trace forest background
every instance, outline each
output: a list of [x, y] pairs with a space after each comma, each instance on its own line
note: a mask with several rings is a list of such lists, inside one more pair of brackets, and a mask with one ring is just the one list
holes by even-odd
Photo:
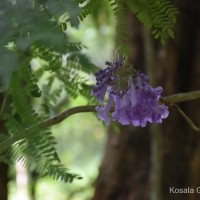
[[[198, 128], [193, 124], [200, 124], [199, 117], [199, 100], [183, 103], [170, 109], [170, 117], [161, 125], [149, 125], [145, 128], [138, 128], [113, 124], [109, 128], [108, 138], [103, 123], [92, 114], [87, 115], [82, 113], [76, 116], [72, 116], [61, 124], [49, 129], [53, 122], [47, 120], [57, 115], [68, 108], [89, 104], [97, 104], [95, 98], [91, 96], [91, 87], [95, 82], [93, 74], [98, 70], [97, 66], [103, 67], [106, 60], [112, 61], [117, 56], [128, 56], [127, 62], [131, 63], [134, 67], [147, 73], [153, 86], [161, 85], [164, 89], [165, 96], [183, 92], [191, 92], [199, 89], [200, 64], [199, 59], [200, 36], [199, 32], [200, 6], [198, 1], [174, 1], [175, 7], [171, 2], [154, 0], [148, 1], [84, 1], [30, 1], [21, 0], [17, 1], [1, 1], [0, 6], [0, 42], [1, 48], [0, 52], [1, 106], [1, 156], [0, 199], [16, 199], [20, 178], [15, 180], [16, 173], [15, 166], [16, 160], [28, 169], [30, 175], [24, 170], [25, 176], [29, 175], [29, 196], [36, 199], [111, 199], [115, 200], [122, 199], [198, 199], [198, 193], [186, 194], [172, 194], [168, 192], [170, 187], [184, 188], [188, 187], [195, 188], [199, 185], [200, 179], [198, 175], [198, 170], [200, 166], [199, 153], [199, 141]], [[199, 91], [175, 99], [171, 103], [199, 99]], [[65, 184], [51, 179], [41, 177], [47, 174], [65, 182], [74, 182]], [[97, 168], [104, 153], [103, 159], [99, 173]], [[182, 110], [190, 117], [185, 120]]]

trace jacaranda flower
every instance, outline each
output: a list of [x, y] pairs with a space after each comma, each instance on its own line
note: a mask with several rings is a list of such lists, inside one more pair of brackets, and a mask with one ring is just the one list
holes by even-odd
[[[106, 62], [106, 64], [110, 67], [104, 68], [106, 69], [101, 69], [100, 71], [95, 74], [96, 78], [96, 84], [93, 88], [92, 93], [92, 95], [96, 96], [97, 100], [101, 102], [102, 104], [104, 101], [104, 99], [106, 92], [116, 78], [115, 75], [118, 69], [122, 66], [123, 66], [124, 60], [124, 58], [122, 58], [117, 61], [112, 63], [113, 62]], [[112, 92], [114, 92], [113, 90]]]
[[[110, 118], [112, 116], [112, 121], [117, 121], [123, 125], [131, 125], [145, 127], [147, 124], [147, 122], [154, 123], [162, 123], [163, 119], [167, 118], [168, 114], [169, 114], [167, 106], [158, 104], [158, 101], [160, 97], [163, 90], [161, 86], [154, 88], [150, 86], [148, 77], [144, 74], [140, 72], [132, 76], [129, 77], [125, 88], [120, 89], [121, 82], [121, 77], [116, 75], [117, 72], [123, 64], [124, 60], [120, 59], [119, 61], [113, 63], [107, 62], [110, 67], [107, 68], [96, 73], [96, 77], [97, 83], [94, 87], [92, 93], [103, 105], [97, 107], [96, 110], [98, 113], [99, 118], [105, 121], [107, 126], [110, 122]], [[104, 99], [107, 91], [108, 95], [108, 100], [106, 105], [104, 105]], [[114, 104], [114, 110], [110, 116], [111, 108]], [[124, 77], [122, 80], [124, 81]]]
[[109, 78], [110, 77], [105, 77], [104, 79], [95, 86], [94, 86], [92, 91], [92, 95], [96, 96], [97, 100], [101, 102], [102, 104], [104, 100], [104, 99], [107, 89]]
[[110, 123], [110, 117], [109, 115], [111, 107], [113, 102], [113, 98], [112, 95], [109, 95], [108, 101], [106, 105], [105, 106], [101, 105], [103, 106], [98, 106], [97, 105], [96, 110], [98, 113], [98, 117], [103, 120], [105, 121], [106, 125], [109, 125]]

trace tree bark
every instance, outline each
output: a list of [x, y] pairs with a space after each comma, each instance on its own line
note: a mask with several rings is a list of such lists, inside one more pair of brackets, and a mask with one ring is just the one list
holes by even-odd
[[147, 129], [139, 129], [132, 127], [121, 127], [120, 132], [124, 132], [116, 135], [115, 131], [110, 127], [109, 133], [109, 137], [104, 158], [100, 168], [100, 172], [96, 186], [96, 191], [95, 195], [93, 199], [98, 200], [119, 200], [148, 199], [149, 187], [148, 183], [149, 163], [150, 150], [149, 143], [149, 135]]
[[[120, 134], [117, 134], [111, 127], [109, 130], [107, 146], [96, 183], [95, 194], [92, 200], [158, 200], [167, 200], [171, 199], [194, 200], [199, 198], [197, 192], [191, 193], [178, 194], [170, 193], [170, 187], [179, 188], [191, 188], [195, 190], [200, 184], [200, 177], [199, 173], [200, 167], [200, 135], [192, 130], [177, 111], [174, 107], [170, 112], [169, 116], [157, 130], [154, 125], [146, 128], [137, 128], [125, 126], [120, 126]], [[175, 3], [179, 10], [178, 22], [175, 28], [175, 39], [168, 41], [166, 46], [161, 46], [158, 41], [153, 41], [153, 52], [154, 60], [152, 63], [156, 66], [152, 71], [148, 65], [148, 72], [153, 71], [153, 76], [156, 81], [156, 85], [161, 85], [164, 89], [164, 95], [169, 95], [180, 92], [187, 92], [200, 89], [200, 26], [200, 1], [196, 0], [176, 0]], [[129, 24], [128, 35], [131, 46], [131, 54], [129, 57], [130, 61], [137, 69], [144, 70], [148, 56], [145, 50], [146, 46], [143, 28], [133, 15], [129, 13]], [[200, 125], [199, 114], [200, 113], [199, 100], [179, 104], [180, 106], [190, 117], [196, 124]], [[158, 135], [162, 134], [159, 140], [155, 140]]]
[[[9, 180], [8, 175], [8, 164], [1, 162], [0, 163], [0, 200], [7, 200], [8, 198], [8, 189], [7, 185]], [[0, 119], [0, 134], [5, 130], [4, 123], [2, 119]], [[0, 93], [0, 105], [2, 105], [3, 99], [3, 95], [4, 94]]]
[[3, 200], [7, 200], [8, 198], [8, 190], [7, 186], [9, 178], [8, 180], [8, 165], [4, 163], [0, 163], [0, 199]]

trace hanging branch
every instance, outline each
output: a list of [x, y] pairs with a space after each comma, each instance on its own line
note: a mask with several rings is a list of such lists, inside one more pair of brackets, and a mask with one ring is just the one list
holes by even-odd
[[[41, 122], [40, 123], [26, 129], [27, 130], [29, 130], [35, 127], [35, 126], [48, 127], [57, 124], [61, 122], [70, 116], [78, 113], [89, 112], [96, 112], [95, 108], [96, 108], [97, 105], [87, 105], [83, 106], [79, 106], [72, 108], [68, 109], [65, 111], [61, 113], [56, 116]], [[184, 93], [181, 93], [164, 97], [160, 98], [160, 101], [169, 106], [174, 106], [175, 103], [183, 102], [188, 101], [199, 99], [200, 99], [200, 90], [196, 91]], [[180, 107], [178, 110], [181, 114], [191, 126], [191, 123], [192, 121], [187, 117], [185, 113], [184, 112], [184, 116], [180, 111]], [[200, 129], [196, 127], [195, 130], [197, 131]], [[194, 126], [194, 125], [192, 126], [193, 128]]]

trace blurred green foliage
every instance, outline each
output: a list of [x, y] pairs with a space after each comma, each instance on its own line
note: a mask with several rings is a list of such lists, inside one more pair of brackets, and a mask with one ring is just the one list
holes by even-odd
[[[86, 200], [91, 198], [94, 191], [93, 184], [98, 174], [98, 170], [104, 150], [106, 139], [106, 127], [97, 119], [95, 114], [78, 114], [70, 117], [65, 123], [59, 124], [53, 127], [52, 131], [56, 137], [57, 145], [56, 145], [60, 158], [65, 165], [82, 175], [83, 179], [79, 181], [75, 181], [72, 185], [67, 185], [61, 182], [56, 182], [47, 177], [37, 181], [36, 194], [37, 200], [47, 199], [72, 200]], [[67, 34], [73, 42], [80, 42], [87, 47], [83, 52], [90, 57], [92, 61], [102, 67], [104, 66], [105, 60], [110, 60], [112, 57], [112, 53], [114, 45], [112, 38], [114, 33], [114, 18], [108, 7], [107, 9], [103, 8], [99, 14], [99, 18], [95, 19], [89, 15], [84, 22], [80, 24], [79, 29], [71, 28], [67, 30]], [[67, 107], [73, 107], [79, 105], [83, 105], [87, 103], [87, 100], [80, 96], [74, 100], [66, 100], [67, 104]], [[66, 109], [66, 104], [62, 109], [60, 110]], [[105, 31], [101, 29], [107, 29]]]
[[[5, 125], [7, 129], [7, 133], [1, 135], [0, 140], [2, 153], [1, 158], [3, 161], [7, 157], [16, 160], [22, 160], [24, 165], [30, 168], [33, 168], [43, 175], [47, 174], [57, 179], [61, 179], [67, 182], [71, 182], [75, 178], [80, 178], [77, 174], [69, 173], [60, 161], [54, 145], [55, 141], [53, 136], [49, 129], [37, 125], [43, 120], [52, 116], [52, 110], [59, 100], [63, 92], [67, 95], [75, 98], [81, 93], [89, 100], [94, 102], [94, 98], [90, 98], [91, 84], [88, 84], [88, 74], [97, 69], [82, 52], [82, 46], [78, 43], [72, 43], [63, 30], [63, 23], [60, 25], [59, 18], [65, 15], [65, 21], [71, 26], [76, 26], [80, 23], [78, 16], [81, 15], [81, 10], [77, 1], [28, 1], [22, 0], [0, 2], [0, 34], [1, 40], [0, 49], [1, 75], [0, 73], [1, 86], [1, 90], [6, 93], [1, 109], [1, 118], [6, 121]], [[41, 105], [39, 113], [36, 111], [32, 102], [39, 97]], [[31, 63], [33, 59], [41, 60], [40, 66], [35, 70]], [[38, 82], [46, 75], [46, 82], [39, 89]], [[54, 86], [56, 81], [60, 83], [55, 89]], [[5, 30], [8, 30], [5, 38]], [[67, 56], [64, 61], [63, 55]]]
[[[57, 143], [56, 148], [63, 165], [81, 175], [84, 179], [76, 181], [71, 185], [67, 185], [61, 182], [56, 182], [47, 177], [38, 179], [36, 185], [36, 199], [59, 199], [63, 200], [67, 198], [73, 200], [80, 199], [82, 200], [87, 199], [93, 195], [93, 184], [95, 179], [98, 174], [98, 168], [102, 156], [106, 138], [104, 125], [102, 127], [102, 122], [98, 120], [94, 114], [78, 114], [71, 117], [61, 124], [54, 126], [51, 130]], [[81, 43], [88, 48], [82, 49], [84, 54], [88, 55], [94, 63], [98, 63], [99, 66], [103, 67], [106, 60], [110, 60], [112, 56], [113, 43], [112, 38], [114, 29], [110, 23], [114, 19], [112, 14], [109, 14], [110, 20], [107, 15], [108, 11], [103, 8], [98, 17], [105, 19], [104, 21], [97, 19], [96, 23], [90, 15], [84, 22], [80, 24], [79, 29], [71, 28], [66, 31], [67, 36], [73, 44], [82, 42]], [[31, 65], [37, 78], [37, 83], [43, 94], [40, 98], [34, 98], [33, 100], [34, 110], [41, 115], [49, 113], [52, 116], [70, 107], [87, 104], [89, 99], [80, 96], [81, 92], [74, 100], [63, 88], [62, 81], [57, 79], [52, 82], [52, 87], [48, 88], [47, 80], [48, 81], [52, 75], [50, 71], [41, 72], [42, 67], [46, 65], [46, 61], [39, 55], [42, 58], [36, 57], [31, 60]], [[11, 191], [10, 198], [11, 200], [15, 200], [16, 192], [16, 185], [12, 183], [10, 186]], [[88, 75], [87, 81], [89, 84], [94, 83], [94, 76]], [[55, 98], [55, 94], [58, 89], [63, 91], [58, 92], [59, 96]], [[38, 74], [42, 72], [42, 76]], [[96, 46], [98, 42], [98, 49]]]
[[[101, 153], [104, 136], [99, 124], [91, 116], [68, 119], [70, 126], [51, 130], [45, 127], [40, 126], [40, 122], [56, 115], [68, 106], [75, 106], [71, 101], [81, 95], [84, 100], [78, 103], [96, 103], [95, 99], [91, 97], [91, 88], [95, 78], [91, 75], [98, 69], [96, 65], [103, 67], [105, 61], [112, 57], [114, 46], [112, 38], [115, 38], [115, 48], [122, 54], [128, 52], [126, 32], [128, 17], [127, 12], [128, 8], [134, 12], [140, 21], [151, 30], [155, 38], [159, 38], [163, 44], [168, 36], [174, 37], [172, 28], [176, 20], [177, 10], [169, 0], [155, 0], [148, 1], [110, 0], [105, 1], [95, 0], [57, 0], [53, 1], [47, 0], [5, 0], [0, 2], [0, 91], [5, 94], [0, 113], [1, 120], [4, 120], [7, 131], [0, 134], [0, 158], [3, 162], [7, 157], [11, 164], [16, 160], [21, 160], [24, 166], [36, 171], [42, 176], [49, 175], [56, 179], [71, 182], [75, 178], [81, 178], [78, 174], [71, 173], [67, 167], [72, 167], [82, 174], [92, 171], [91, 177], [94, 177], [97, 170], [97, 166]], [[66, 146], [61, 142], [66, 131]], [[64, 153], [67, 156], [62, 156], [65, 149], [70, 149], [70, 153]], [[96, 172], [92, 166], [85, 163], [95, 163]], [[54, 131], [64, 133], [60, 135], [53, 134]], [[56, 150], [55, 140], [60, 144]], [[84, 23], [79, 23], [86, 18]], [[89, 152], [96, 153], [95, 156]], [[62, 159], [58, 158], [60, 153]], [[81, 170], [76, 166], [81, 166]]]

